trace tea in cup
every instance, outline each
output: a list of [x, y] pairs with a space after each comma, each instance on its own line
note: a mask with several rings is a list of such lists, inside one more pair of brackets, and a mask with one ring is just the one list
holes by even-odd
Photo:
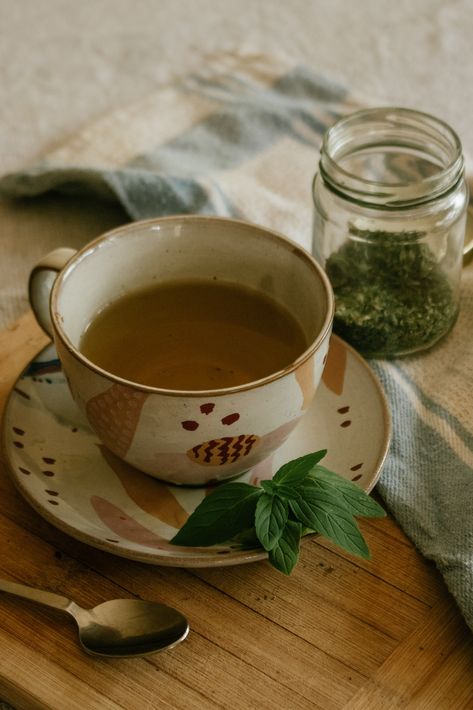
[[320, 380], [327, 353], [333, 318], [334, 300], [330, 284], [322, 269], [305, 250], [273, 231], [241, 221], [205, 216], [176, 216], [131, 223], [108, 232], [77, 252], [61, 249], [44, 258], [30, 276], [30, 300], [40, 324], [52, 335], [73, 397], [101, 442], [119, 457], [144, 472], [165, 481], [180, 484], [203, 485], [239, 475], [263, 460], [284, 442], [310, 404]]

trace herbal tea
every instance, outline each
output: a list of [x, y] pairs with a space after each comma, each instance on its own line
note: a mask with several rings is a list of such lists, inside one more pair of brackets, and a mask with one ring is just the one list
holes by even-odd
[[82, 336], [80, 350], [91, 361], [107, 371], [133, 382], [174, 390], [200, 390], [232, 387], [257, 380], [285, 368], [305, 350], [308, 344], [300, 325], [288, 311], [261, 293], [236, 285], [214, 281], [195, 281], [172, 282], [130, 294], [111, 303], [94, 318]]

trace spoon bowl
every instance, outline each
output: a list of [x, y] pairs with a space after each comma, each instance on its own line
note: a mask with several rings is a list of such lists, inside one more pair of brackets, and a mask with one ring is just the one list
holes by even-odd
[[145, 655], [173, 647], [187, 636], [189, 629], [188, 622], [180, 612], [164, 604], [136, 599], [115, 599], [103, 603], [90, 610], [85, 610], [76, 605], [68, 610], [74, 617], [78, 626], [80, 643], [86, 651], [95, 655], [128, 657]]
[[135, 599], [118, 599], [106, 601], [91, 609], [84, 609], [70, 599], [54, 593], [37, 589], [24, 585], [0, 579], [0, 590], [65, 612], [74, 618], [78, 628], [80, 645], [88, 654], [110, 657], [129, 657], [146, 655], [171, 648], [185, 639], [189, 631], [189, 626], [185, 617], [177, 610], [161, 603]]

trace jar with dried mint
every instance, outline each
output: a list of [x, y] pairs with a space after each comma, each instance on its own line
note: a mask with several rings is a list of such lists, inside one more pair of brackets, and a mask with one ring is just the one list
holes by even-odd
[[334, 330], [367, 357], [395, 357], [418, 352], [432, 346], [450, 331], [458, 315], [462, 260], [468, 198], [460, 140], [453, 130], [443, 122], [425, 113], [399, 108], [380, 108], [360, 111], [341, 119], [326, 132], [321, 151], [319, 166], [313, 185], [314, 214], [313, 233], [313, 252], [328, 274], [334, 290], [336, 304]]

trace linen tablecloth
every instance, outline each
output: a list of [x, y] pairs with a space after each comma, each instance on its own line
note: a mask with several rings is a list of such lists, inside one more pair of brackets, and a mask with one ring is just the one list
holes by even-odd
[[[280, 231], [310, 250], [312, 213], [311, 186], [323, 133], [338, 117], [367, 103], [344, 88], [307, 68], [259, 56], [231, 56], [220, 57], [133, 105], [127, 106], [90, 125], [31, 167], [0, 179], [0, 193], [10, 196], [38, 195], [52, 189], [77, 194], [89, 192], [120, 201], [132, 219], [180, 213], [219, 214], [255, 222]], [[463, 270], [461, 313], [452, 333], [430, 352], [401, 360], [370, 360], [386, 391], [393, 420], [393, 442], [377, 488], [393, 515], [423, 554], [435, 562], [472, 630], [473, 626], [473, 336], [473, 266]]]

